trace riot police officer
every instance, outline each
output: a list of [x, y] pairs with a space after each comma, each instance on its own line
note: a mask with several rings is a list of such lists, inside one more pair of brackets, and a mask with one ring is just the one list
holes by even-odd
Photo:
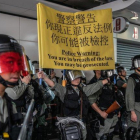
[[[80, 113], [80, 106], [79, 104], [80, 96], [79, 96], [81, 91], [80, 84], [80, 77], [83, 77], [83, 72], [78, 70], [69, 70], [71, 71], [66, 71], [68, 72], [67, 77], [69, 77], [69, 79], [67, 79], [71, 82], [67, 82], [71, 84], [69, 85], [68, 85], [65, 87], [64, 87], [57, 83], [55, 83], [49, 79], [49, 78], [45, 76], [43, 72], [39, 72], [38, 75], [38, 76], [43, 78], [48, 84], [50, 86], [57, 91], [58, 95], [63, 103], [64, 103], [63, 108], [64, 106], [64, 115], [67, 116], [78, 116]], [[84, 94], [83, 97], [85, 99], [85, 103], [83, 103], [83, 110], [86, 110], [82, 112], [85, 113], [87, 111], [86, 107], [87, 107], [86, 101], [86, 96], [88, 96], [95, 93], [96, 92], [101, 88], [102, 88], [104, 84], [108, 83], [108, 80], [101, 80], [103, 81], [99, 81], [96, 83], [86, 86], [83, 87]], [[83, 139], [85, 140], [86, 138], [86, 132], [84, 129], [83, 134]], [[83, 114], [83, 115], [84, 116], [86, 114]]]
[[31, 76], [29, 75], [26, 76], [22, 78], [21, 76], [20, 79], [18, 81], [18, 85], [17, 85], [13, 87], [9, 87], [5, 90], [10, 100], [11, 100], [16, 104], [16, 108], [18, 112], [25, 113], [26, 113], [26, 112], [28, 108], [28, 106], [30, 102], [30, 100], [34, 98], [34, 88], [30, 85], [29, 84], [31, 80]]
[[42, 79], [42, 83], [40, 86], [38, 75], [37, 77], [37, 73], [39, 70], [39, 65], [38, 61], [34, 61], [32, 62], [33, 66], [33, 74], [34, 74], [32, 78], [31, 82], [34, 88], [35, 92], [35, 108], [36, 106], [38, 113], [37, 111], [36, 120], [34, 124], [35, 130], [34, 128], [33, 139], [37, 138], [35, 139], [40, 140], [46, 140], [47, 138], [47, 131], [48, 131], [47, 127], [48, 123], [46, 121], [46, 117], [47, 119], [50, 113], [48, 107], [47, 109], [47, 104], [52, 103], [50, 102], [54, 99], [55, 95], [53, 91], [51, 90], [50, 89], [46, 82], [43, 80]]
[[128, 112], [128, 114], [129, 114], [127, 119], [128, 123], [128, 127], [126, 135], [126, 139], [129, 140], [134, 140], [137, 132], [140, 121], [140, 55], [136, 55], [132, 60], [132, 65], [131, 70], [135, 70], [135, 72], [129, 76], [126, 90], [125, 98], [126, 104], [126, 108]]
[[[99, 140], [112, 140], [113, 138], [113, 134], [114, 128], [118, 120], [118, 117], [116, 112], [114, 111], [109, 114], [106, 113], [106, 110], [112, 105], [115, 100], [116, 92], [112, 83], [112, 82], [109, 83], [103, 86], [102, 90], [101, 90], [90, 96], [89, 95], [89, 100], [92, 107], [97, 113], [97, 116], [100, 121], [100, 124], [98, 132], [96, 135], [96, 138]], [[111, 81], [113, 81], [113, 70], [105, 70], [107, 71], [102, 71], [102, 77], [110, 77]]]
[[[25, 56], [23, 56], [26, 61], [26, 65], [25, 63], [24, 66], [26, 70], [27, 71], [21, 72], [21, 75], [18, 81], [18, 85], [10, 87], [9, 86], [6, 90], [6, 92], [10, 101], [11, 99], [16, 105], [16, 107], [17, 111], [23, 114], [26, 114], [26, 112], [30, 103], [31, 99], [35, 98], [34, 97], [34, 89], [32, 85], [30, 84], [31, 80], [31, 76], [30, 74], [32, 69], [30, 64], [29, 66], [30, 59], [28, 58], [30, 57], [23, 55]], [[23, 76], [23, 73], [27, 75]], [[24, 51], [24, 48], [23, 49]]]
[[[89, 118], [89, 125], [86, 126], [90, 126], [89, 128], [89, 132], [88, 130], [87, 134], [88, 139], [96, 139], [96, 131], [98, 131], [96, 128], [96, 126], [99, 122], [97, 118], [96, 111], [92, 109], [91, 105], [89, 108], [88, 114]], [[88, 84], [89, 85], [95, 83], [100, 80], [103, 80], [103, 77], [101, 75], [101, 70], [96, 70], [92, 71], [94, 72], [94, 77], [92, 78]], [[88, 129], [88, 127], [86, 128]]]
[[[8, 132], [10, 134], [10, 138], [13, 140], [16, 140], [17, 138], [18, 130], [15, 131], [13, 127], [12, 127], [16, 122], [18, 118], [15, 117], [17, 117], [16, 115], [17, 113], [16, 109], [11, 100], [9, 100], [6, 93], [5, 92], [6, 87], [9, 87], [17, 85], [18, 80], [20, 76], [20, 72], [25, 69], [24, 68], [23, 61], [25, 61], [21, 58], [23, 57], [22, 48], [20, 44], [13, 38], [7, 35], [2, 35], [1, 33], [0, 38], [0, 134], [1, 136], [4, 132]], [[16, 133], [13, 133], [14, 132]]]

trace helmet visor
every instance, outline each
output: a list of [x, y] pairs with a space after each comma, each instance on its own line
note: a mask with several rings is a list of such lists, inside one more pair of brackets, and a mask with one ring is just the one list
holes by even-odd
[[107, 73], [107, 77], [109, 77], [113, 75], [114, 73], [114, 71], [112, 70], [108, 70]]
[[134, 62], [134, 67], [136, 68], [140, 67], [140, 59], [135, 59]]
[[111, 76], [115, 73], [114, 70], [102, 70], [101, 73], [102, 77], [106, 78]]
[[84, 78], [85, 78], [85, 75], [83, 71], [78, 70], [74, 70], [72, 71], [68, 71], [68, 75], [69, 75], [71, 81], [75, 80], [77, 78], [81, 78], [79, 77]]
[[0, 73], [7, 73], [11, 72], [12, 73], [19, 72], [23, 70], [24, 70], [24, 64], [23, 55], [21, 53], [17, 52], [3, 52], [1, 53], [0, 54]]
[[23, 52], [23, 56], [22, 56], [24, 68], [22, 71], [22, 75], [25, 76], [27, 76], [30, 72], [30, 74], [34, 73], [31, 71], [33, 71], [32, 64], [31, 60], [29, 58], [26, 54], [23, 46], [22, 48]]

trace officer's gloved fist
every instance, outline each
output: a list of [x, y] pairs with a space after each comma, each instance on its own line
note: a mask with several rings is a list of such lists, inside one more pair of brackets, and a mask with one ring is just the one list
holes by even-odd
[[23, 83], [28, 84], [30, 83], [31, 79], [31, 75], [29, 73], [28, 75], [23, 77], [24, 78], [20, 77], [20, 78]]
[[41, 71], [37, 73], [38, 78], [40, 79], [40, 78], [44, 79], [46, 76], [44, 72], [42, 71]]

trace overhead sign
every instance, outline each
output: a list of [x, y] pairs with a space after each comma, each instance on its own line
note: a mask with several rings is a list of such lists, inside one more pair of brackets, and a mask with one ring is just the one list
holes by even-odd
[[48, 7], [40, 3], [37, 5], [38, 33], [39, 55], [39, 59], [40, 67], [43, 68], [65, 69], [86, 70], [94, 70], [113, 69], [115, 68], [114, 59], [113, 31], [112, 24], [112, 10], [110, 9], [90, 11], [79, 12], [73, 13], [61, 12]]
[[133, 33], [132, 37], [135, 39], [138, 39], [138, 28], [136, 27], [134, 27]]
[[129, 22], [126, 18], [122, 17], [118, 17], [114, 19], [113, 22], [113, 32], [116, 33], [121, 33], [125, 32], [128, 28], [129, 26]]

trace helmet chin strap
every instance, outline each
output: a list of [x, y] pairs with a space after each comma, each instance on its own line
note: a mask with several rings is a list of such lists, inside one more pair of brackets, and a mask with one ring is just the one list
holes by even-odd
[[6, 87], [13, 86], [19, 85], [18, 84], [18, 82], [13, 82], [15, 83], [6, 81], [0, 76], [0, 83]]

